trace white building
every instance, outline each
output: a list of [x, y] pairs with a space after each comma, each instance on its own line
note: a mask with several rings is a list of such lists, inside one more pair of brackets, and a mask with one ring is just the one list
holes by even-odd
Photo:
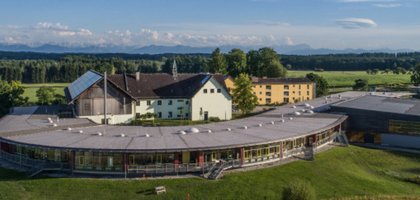
[[[120, 74], [107, 76], [107, 118], [109, 124], [113, 124], [126, 123], [146, 113], [154, 113], [158, 118], [169, 119], [207, 120], [212, 117], [218, 118], [221, 120], [230, 120], [232, 116], [232, 99], [224, 83], [225, 76], [217, 74], [176, 74], [176, 67], [172, 74], [161, 73], [153, 74], [141, 74], [138, 72], [134, 74]], [[77, 118], [88, 118], [97, 123], [104, 123], [104, 76], [98, 72], [92, 71], [88, 71], [67, 87], [65, 91], [69, 103], [74, 105], [74, 113]]]

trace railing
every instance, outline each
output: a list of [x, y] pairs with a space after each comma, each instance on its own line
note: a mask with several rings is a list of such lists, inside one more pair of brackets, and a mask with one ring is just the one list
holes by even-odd
[[69, 167], [68, 163], [64, 163], [52, 161], [36, 159], [29, 158], [22, 155], [17, 154], [13, 154], [3, 151], [0, 150], [0, 159], [4, 160], [19, 166], [28, 168], [32, 170], [39, 170], [45, 168], [54, 168], [65, 169], [69, 169]]
[[167, 174], [190, 173], [207, 173], [212, 171], [216, 168], [222, 164], [224, 164], [224, 168], [240, 167], [240, 160], [231, 160], [227, 161], [222, 161], [218, 163], [212, 162], [206, 162], [201, 164], [197, 163], [178, 164], [168, 163], [159, 164], [145, 165], [128, 165], [127, 172], [129, 174]]

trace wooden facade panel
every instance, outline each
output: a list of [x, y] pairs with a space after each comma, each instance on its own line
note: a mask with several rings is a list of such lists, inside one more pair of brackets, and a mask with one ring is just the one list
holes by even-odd
[[[75, 103], [76, 111], [78, 116], [84, 116], [99, 115], [104, 114], [104, 95], [103, 82], [95, 85], [90, 88], [83, 93]], [[107, 95], [107, 110], [108, 114], [132, 114], [132, 103], [131, 98], [127, 95], [120, 91], [112, 85], [108, 84]]]

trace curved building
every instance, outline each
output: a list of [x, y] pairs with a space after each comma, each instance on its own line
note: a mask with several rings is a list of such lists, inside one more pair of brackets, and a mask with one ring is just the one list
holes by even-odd
[[316, 150], [324, 145], [333, 141], [337, 134], [341, 133], [347, 119], [345, 115], [318, 113], [320, 111], [328, 109], [331, 104], [349, 100], [362, 94], [349, 92], [327, 98], [319, 98], [300, 104], [280, 106], [275, 109], [249, 118], [191, 126], [155, 127], [98, 125], [87, 119], [58, 119], [53, 115], [47, 115], [49, 109], [45, 107], [37, 107], [15, 108], [13, 112], [0, 120], [0, 159], [25, 168], [33, 172], [45, 170], [56, 170], [65, 172], [129, 176], [156, 175], [169, 175], [185, 173], [196, 173], [208, 175], [226, 168], [236, 167], [243, 167], [282, 160], [294, 155], [308, 153], [312, 155]]

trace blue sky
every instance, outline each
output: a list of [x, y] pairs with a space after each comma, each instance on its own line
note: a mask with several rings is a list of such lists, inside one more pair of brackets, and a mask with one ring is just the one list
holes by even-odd
[[72, 46], [97, 45], [143, 46], [152, 44], [163, 45], [215, 46], [224, 45], [281, 45], [308, 44], [316, 48], [332, 48], [336, 49], [355, 48], [378, 49], [376, 48], [409, 49], [420, 50], [420, 0], [223, 0], [82, 0], [25, 0], [0, 0], [0, 43], [37, 45], [46, 44], [58, 44]]

